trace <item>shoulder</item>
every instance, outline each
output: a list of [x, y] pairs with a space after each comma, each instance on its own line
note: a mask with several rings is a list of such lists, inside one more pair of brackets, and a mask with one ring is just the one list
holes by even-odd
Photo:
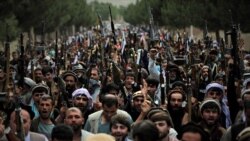
[[94, 135], [94, 134], [85, 130], [81, 130], [82, 136], [85, 136]]
[[100, 117], [103, 111], [104, 110], [100, 110], [100, 111], [95, 112], [89, 115], [88, 120], [90, 120], [95, 119]]
[[226, 129], [224, 127], [220, 126], [219, 128], [218, 126], [219, 132], [220, 130], [222, 134], [226, 133]]
[[126, 111], [118, 109], [117, 112], [119, 114], [123, 114], [125, 116], [131, 117], [130, 114], [129, 115]]
[[169, 137], [169, 141], [179, 141], [177, 138], [173, 137]]
[[37, 117], [33, 119], [32, 122], [32, 123], [39, 122], [41, 120], [39, 119], [41, 118]]
[[134, 141], [132, 140], [127, 137], [125, 140], [126, 141]]
[[177, 131], [173, 128], [170, 128], [169, 131], [169, 137], [176, 137], [178, 135]]
[[31, 139], [34, 138], [37, 140], [43, 140], [47, 141], [47, 139], [45, 135], [33, 132], [30, 132], [30, 135]]

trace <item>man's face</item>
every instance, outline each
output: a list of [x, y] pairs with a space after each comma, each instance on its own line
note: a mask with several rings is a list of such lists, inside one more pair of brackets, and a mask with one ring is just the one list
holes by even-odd
[[67, 89], [71, 89], [75, 88], [76, 84], [75, 78], [72, 76], [66, 76], [65, 80], [66, 86]]
[[244, 98], [243, 103], [244, 101], [244, 110], [246, 118], [247, 124], [250, 125], [250, 93], [246, 93], [248, 94], [245, 94], [243, 98]]
[[4, 78], [4, 74], [5, 74], [3, 70], [4, 69], [0, 69], [0, 79], [3, 79]]
[[150, 49], [149, 56], [153, 59], [155, 59], [158, 52], [159, 51], [155, 48], [151, 48], [153, 49]]
[[32, 94], [32, 98], [36, 104], [38, 104], [40, 99], [44, 94], [45, 96], [45, 92], [35, 92]]
[[[24, 131], [26, 136], [27, 135], [30, 129], [31, 123], [30, 117], [28, 112], [24, 110], [21, 110], [21, 116], [23, 120], [23, 125]], [[10, 119], [10, 127], [15, 133], [17, 129], [16, 120], [16, 113], [14, 112], [12, 112]]]
[[123, 140], [128, 134], [128, 129], [125, 125], [118, 123], [114, 125], [112, 125], [111, 130], [111, 135], [115, 137], [116, 139], [116, 141], [123, 141]]
[[157, 89], [156, 85], [150, 84], [148, 84], [147, 91], [149, 95], [154, 96]]
[[84, 77], [84, 72], [79, 70], [75, 71], [75, 73], [76, 73], [78, 78], [82, 77], [83, 75]]
[[43, 79], [43, 75], [41, 70], [37, 70], [34, 72], [35, 78], [36, 83], [37, 82], [41, 82]]
[[110, 89], [112, 90], [108, 91], [108, 94], [112, 94], [113, 95], [118, 96], [119, 93], [120, 92], [114, 89]]
[[182, 94], [176, 92], [176, 93], [171, 94], [170, 99], [170, 104], [173, 110], [177, 110], [181, 108], [182, 106], [182, 104], [183, 100], [182, 102], [183, 97]]
[[86, 111], [88, 103], [88, 98], [86, 96], [82, 95], [83, 96], [78, 96], [73, 98], [73, 102], [74, 106], [78, 108], [82, 111]]
[[53, 109], [52, 100], [50, 99], [45, 100], [41, 99], [39, 102], [39, 106], [38, 106], [40, 117], [43, 119], [49, 119], [50, 117], [50, 115]]
[[13, 59], [18, 59], [18, 57], [17, 53], [13, 53], [12, 55]]
[[132, 85], [135, 81], [133, 76], [126, 76], [125, 81], [125, 87], [129, 89], [133, 88], [132, 87]]
[[216, 58], [216, 54], [209, 54], [211, 61], [214, 61]]
[[144, 98], [140, 96], [139, 97], [135, 97], [133, 100], [133, 107], [136, 109], [138, 109], [136, 110], [140, 112], [141, 110], [141, 106], [144, 101]]
[[204, 109], [202, 113], [202, 117], [205, 122], [209, 125], [214, 125], [215, 124], [219, 117], [219, 113], [217, 109], [215, 107], [214, 109], [208, 108], [210, 109]]
[[156, 121], [154, 122], [156, 126], [159, 131], [160, 135], [159, 134], [160, 139], [162, 139], [166, 137], [169, 133], [169, 130], [170, 128], [165, 120], [161, 120], [163, 121]]
[[201, 135], [199, 133], [187, 132], [183, 134], [181, 140], [184, 141], [203, 141], [201, 139]]
[[219, 79], [215, 80], [215, 82], [220, 84], [223, 85], [224, 85], [224, 81], [223, 78], [217, 78]]
[[176, 72], [172, 70], [169, 72], [169, 76], [170, 80], [175, 80], [176, 78]]
[[68, 111], [66, 112], [66, 116], [64, 122], [65, 124], [71, 126], [74, 131], [75, 132], [81, 130], [82, 126], [84, 122], [84, 118], [82, 116], [81, 112], [78, 110], [71, 110], [73, 111]]
[[246, 86], [246, 89], [249, 89], [250, 87], [250, 83], [248, 82]]
[[98, 81], [99, 79], [98, 71], [94, 69], [92, 69], [91, 72], [90, 78]]
[[49, 72], [45, 74], [45, 81], [48, 82], [52, 82], [53, 81], [53, 77], [52, 73]]
[[103, 108], [103, 115], [106, 119], [107, 121], [111, 121], [109, 120], [113, 117], [112, 116], [116, 115], [117, 109], [118, 109], [117, 105], [114, 105], [110, 107], [107, 107], [104, 103]]
[[209, 70], [207, 69], [203, 69], [202, 72], [202, 76], [203, 78], [207, 78], [209, 74]]
[[223, 94], [222, 93], [218, 91], [213, 91], [211, 90], [207, 92], [207, 98], [210, 98], [215, 99], [219, 101], [221, 101], [223, 97]]

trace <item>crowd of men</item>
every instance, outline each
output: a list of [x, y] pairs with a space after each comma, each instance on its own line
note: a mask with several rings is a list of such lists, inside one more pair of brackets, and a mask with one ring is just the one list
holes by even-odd
[[[157, 39], [153, 39], [143, 32], [133, 34], [126, 30], [118, 30], [116, 37], [102, 35], [97, 29], [84, 34], [78, 33], [74, 36], [69, 37], [65, 42], [53, 42], [43, 50], [37, 50], [35, 46], [31, 50], [26, 50], [22, 59], [20, 55], [20, 50], [11, 53], [12, 57], [9, 61], [9, 72], [5, 71], [6, 64], [1, 64], [0, 73], [0, 89], [2, 93], [0, 107], [0, 141], [45, 141], [49, 140], [54, 141], [170, 141], [246, 141], [250, 139], [250, 78], [245, 77], [232, 83], [236, 90], [234, 94], [237, 98], [237, 105], [232, 105], [240, 107], [237, 115], [233, 115], [229, 109], [231, 102], [228, 98], [228, 83], [233, 66], [236, 62], [232, 55], [225, 50], [221, 50], [224, 44], [220, 41], [202, 40], [196, 41], [184, 34], [175, 36], [166, 31], [160, 31]], [[242, 63], [241, 72], [247, 76], [250, 65], [249, 55], [240, 55]], [[21, 61], [24, 61], [24, 76], [19, 74]]]

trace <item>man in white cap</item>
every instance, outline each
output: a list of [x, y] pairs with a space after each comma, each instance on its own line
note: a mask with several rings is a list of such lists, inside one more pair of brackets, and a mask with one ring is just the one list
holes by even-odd
[[206, 90], [206, 98], [211, 98], [219, 101], [221, 108], [222, 112], [221, 113], [220, 121], [221, 125], [225, 128], [228, 128], [231, 124], [230, 112], [228, 107], [224, 100], [225, 98], [226, 100], [224, 92], [224, 86], [220, 85], [222, 84], [216, 83], [211, 83], [207, 85]]
[[89, 115], [94, 112], [92, 108], [93, 107], [93, 103], [92, 98], [89, 92], [86, 88], [78, 88], [80, 89], [76, 89], [72, 94], [72, 101], [73, 107], [76, 107], [80, 109], [83, 114], [85, 121], [87, 120], [88, 116]]
[[208, 132], [210, 136], [209, 136], [211, 141], [220, 141], [220, 140], [222, 136], [226, 131], [225, 128], [222, 127], [219, 122], [221, 113], [221, 108], [220, 104], [217, 100], [208, 98], [210, 99], [206, 99], [201, 103], [200, 108], [200, 112], [202, 119], [200, 123], [198, 124], [202, 126], [204, 130]]
[[[75, 107], [79, 108], [79, 111], [80, 109], [82, 113], [85, 121], [86, 121], [89, 115], [94, 112], [93, 109], [93, 103], [92, 98], [87, 89], [85, 88], [78, 88], [80, 89], [76, 89], [72, 94], [72, 106]], [[60, 123], [64, 120], [66, 112], [66, 109], [68, 108], [61, 108], [61, 110], [60, 114], [57, 118], [57, 122]], [[84, 127], [84, 124], [83, 125]]]
[[22, 102], [25, 104], [29, 104], [31, 100], [31, 95], [32, 97], [31, 91], [32, 89], [36, 84], [33, 80], [27, 77], [24, 77], [23, 85], [21, 81], [18, 82], [15, 90], [16, 95], [21, 96], [22, 98]]
[[39, 117], [38, 105], [39, 103], [40, 98], [44, 95], [48, 95], [49, 93], [49, 89], [46, 85], [40, 84], [35, 86], [32, 89], [32, 98], [30, 104], [29, 102], [29, 106], [31, 106], [32, 110], [35, 114], [35, 118]]

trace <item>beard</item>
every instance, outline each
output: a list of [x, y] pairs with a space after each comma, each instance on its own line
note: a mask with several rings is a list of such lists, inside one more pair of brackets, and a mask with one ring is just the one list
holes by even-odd
[[170, 80], [172, 80], [172, 81], [176, 79], [176, 76], [172, 76], [171, 75]]
[[35, 81], [38, 83], [42, 82], [42, 78], [38, 77], [35, 77]]
[[206, 123], [208, 126], [212, 126], [215, 125], [216, 121], [215, 119], [207, 119]]
[[116, 140], [117, 141], [124, 141], [127, 136], [127, 135], [122, 134], [118, 133], [112, 133], [112, 136], [114, 136]]
[[116, 141], [124, 141], [124, 138], [126, 137], [119, 136], [115, 136]]
[[165, 132], [163, 133], [160, 132], [159, 135], [160, 140], [164, 138], [169, 134]]
[[44, 112], [40, 113], [40, 117], [43, 119], [49, 119], [50, 117], [50, 113], [42, 113]]
[[66, 90], [73, 90], [74, 88], [74, 86], [70, 85], [66, 85]]
[[208, 76], [205, 76], [204, 79], [206, 81], [208, 81]]
[[87, 105], [76, 105], [74, 106], [78, 108], [83, 112], [87, 111]]
[[72, 125], [71, 126], [74, 132], [78, 131], [82, 129], [82, 125], [74, 125], [76, 124]]

